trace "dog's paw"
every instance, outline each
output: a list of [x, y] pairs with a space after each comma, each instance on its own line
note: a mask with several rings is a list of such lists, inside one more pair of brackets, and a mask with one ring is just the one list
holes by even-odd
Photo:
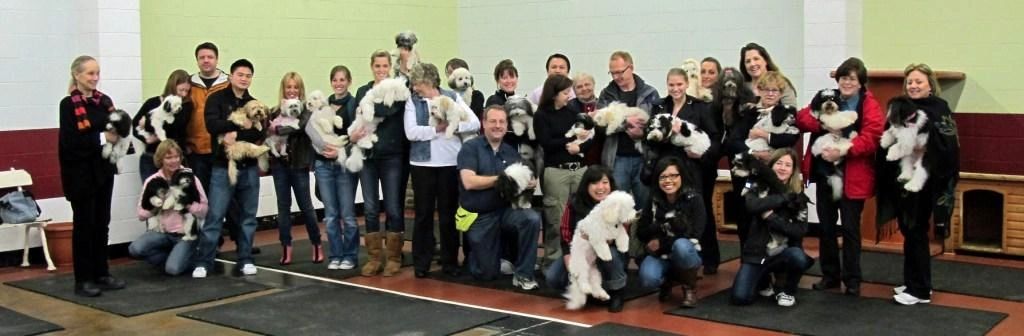
[[903, 156], [897, 148], [898, 147], [890, 147], [888, 151], [887, 150], [886, 160], [889, 161], [895, 161], [900, 160]]
[[593, 297], [602, 301], [606, 301], [610, 299], [610, 295], [603, 289], [599, 288], [590, 295], [593, 296]]

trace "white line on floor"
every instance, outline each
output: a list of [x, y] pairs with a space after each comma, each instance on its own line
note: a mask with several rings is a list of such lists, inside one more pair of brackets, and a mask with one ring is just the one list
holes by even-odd
[[[456, 305], [470, 308], [486, 310], [515, 315], [567, 324], [585, 328], [591, 327], [591, 325], [570, 321], [544, 316], [505, 310], [494, 308], [446, 300], [412, 294], [364, 285], [311, 275], [260, 266], [255, 266], [259, 269], [328, 282], [388, 293], [398, 295], [437, 302]], [[215, 260], [228, 264], [234, 265], [237, 262], [221, 259]]]

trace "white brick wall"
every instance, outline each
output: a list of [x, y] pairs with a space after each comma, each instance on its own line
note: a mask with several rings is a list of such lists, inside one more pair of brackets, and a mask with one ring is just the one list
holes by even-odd
[[[801, 105], [806, 104], [817, 90], [837, 87], [835, 80], [829, 77], [829, 73], [837, 68], [839, 64], [850, 57], [862, 58], [862, 0], [827, 0], [825, 1], [805, 1], [803, 14], [804, 20], [804, 87], [798, 87]], [[870, 64], [866, 64], [870, 70]]]
[[461, 0], [459, 4], [459, 55], [467, 60], [477, 80], [477, 88], [489, 95], [494, 92], [493, 67], [500, 59], [511, 58], [520, 72], [519, 92], [527, 92], [541, 85], [545, 77], [544, 64], [548, 55], [557, 52], [565, 53], [572, 61], [572, 73], [585, 72], [594, 75], [599, 90], [611, 80], [607, 72], [608, 56], [617, 49], [629, 51], [634, 57], [637, 73], [664, 95], [664, 77], [668, 69], [679, 65], [687, 58], [715, 57], [726, 66], [739, 66], [739, 49], [748, 42], [754, 41], [766, 47], [776, 62], [798, 88], [802, 87], [804, 67], [803, 1], [791, 0], [766, 2], [753, 0], [698, 1], [674, 1], [670, 0], [627, 2], [616, 0], [519, 1], [501, 0]]

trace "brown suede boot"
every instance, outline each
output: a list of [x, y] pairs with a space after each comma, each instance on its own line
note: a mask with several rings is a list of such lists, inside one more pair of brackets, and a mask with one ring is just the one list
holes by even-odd
[[372, 276], [377, 274], [380, 270], [382, 262], [381, 261], [383, 256], [382, 245], [382, 241], [383, 235], [379, 232], [375, 232], [371, 233], [367, 233], [364, 237], [365, 244], [367, 249], [368, 258], [367, 262], [363, 267], [361, 273], [364, 276]]
[[680, 271], [679, 274], [680, 281], [684, 290], [684, 296], [682, 304], [682, 307], [689, 308], [693, 308], [697, 305], [696, 286], [699, 268], [695, 268], [693, 269]]
[[386, 263], [382, 275], [385, 276], [394, 276], [399, 272], [402, 262], [402, 248], [404, 244], [404, 234], [400, 232], [386, 232]]

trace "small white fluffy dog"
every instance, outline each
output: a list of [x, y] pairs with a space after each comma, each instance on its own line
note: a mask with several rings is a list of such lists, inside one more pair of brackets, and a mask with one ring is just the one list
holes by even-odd
[[347, 157], [346, 151], [344, 147], [348, 144], [348, 136], [335, 133], [335, 129], [342, 129], [344, 125], [344, 121], [342, 117], [336, 115], [329, 106], [326, 98], [322, 92], [318, 90], [313, 92], [307, 97], [306, 108], [312, 112], [307, 127], [311, 127], [325, 144], [329, 144], [337, 149], [337, 155], [336, 162], [343, 165]]
[[587, 294], [601, 300], [609, 300], [609, 294], [601, 287], [602, 277], [595, 263], [598, 258], [604, 261], [611, 261], [612, 257], [609, 242], [614, 241], [616, 249], [620, 252], [626, 253], [629, 247], [629, 237], [624, 224], [631, 221], [636, 217], [635, 202], [631, 195], [622, 191], [614, 191], [605, 198], [602, 202], [598, 203], [586, 217], [579, 221], [570, 244], [570, 253], [569, 262], [567, 266], [570, 277], [570, 283], [564, 296], [568, 301], [565, 307], [570, 310], [580, 309], [585, 303]]
[[357, 172], [362, 170], [365, 157], [363, 151], [371, 149], [378, 139], [376, 128], [383, 119], [375, 116], [375, 104], [381, 104], [390, 107], [397, 101], [407, 101], [410, 97], [410, 92], [406, 85], [406, 80], [402, 78], [389, 78], [382, 81], [368, 91], [358, 105], [353, 122], [348, 129], [349, 135], [362, 128], [367, 132], [366, 136], [358, 140], [351, 149], [351, 153], [345, 161], [345, 166], [352, 172]]
[[[848, 137], [843, 137], [842, 130], [856, 122], [858, 116], [856, 111], [839, 111], [838, 99], [840, 94], [836, 89], [825, 89], [818, 92], [818, 96], [823, 100], [820, 106], [812, 106], [814, 117], [819, 120], [824, 127], [829, 133], [819, 136], [811, 147], [812, 154], [819, 157], [826, 148], [833, 148], [839, 150], [840, 156], [844, 157], [852, 146], [852, 139], [858, 135], [856, 131], [851, 132]], [[832, 191], [832, 199], [837, 200], [841, 198], [843, 190], [843, 177], [841, 173], [834, 169], [827, 179]], [[843, 160], [839, 160], [833, 163], [838, 166]]]
[[297, 99], [287, 99], [282, 102], [278, 108], [278, 115], [271, 122], [269, 130], [269, 134], [266, 139], [266, 144], [270, 149], [271, 154], [277, 157], [287, 156], [287, 135], [281, 135], [277, 133], [277, 127], [290, 127], [299, 131], [299, 118], [302, 112], [302, 102]]
[[928, 173], [923, 166], [923, 153], [914, 152], [915, 147], [926, 147], [929, 134], [925, 128], [928, 121], [926, 113], [916, 108], [908, 98], [897, 97], [890, 101], [887, 116], [887, 120], [890, 126], [883, 132], [880, 143], [881, 147], [887, 149], [886, 161], [893, 161], [900, 160], [901, 172], [897, 178], [897, 182], [903, 182], [904, 189], [911, 192], [921, 191], [928, 177]]
[[164, 126], [175, 122], [176, 116], [182, 109], [182, 99], [176, 95], [169, 95], [161, 98], [161, 103], [158, 107], [154, 108], [148, 112], [143, 123], [136, 125], [136, 130], [138, 134], [144, 138], [148, 138], [151, 135], [155, 135], [159, 141], [163, 141], [167, 139], [166, 131]]
[[645, 125], [650, 117], [648, 113], [640, 108], [630, 107], [623, 103], [619, 102], [613, 102], [604, 108], [597, 110], [593, 118], [596, 124], [602, 127], [606, 127], [606, 134], [611, 135], [616, 133], [622, 131], [627, 119], [634, 116], [641, 116]]
[[686, 91], [686, 94], [709, 103], [713, 100], [712, 90], [705, 88], [701, 85], [700, 74], [700, 62], [691, 58], [690, 59], [686, 59], [681, 67], [685, 72], [687, 76], [688, 87]]
[[472, 105], [472, 98], [474, 90], [474, 79], [471, 73], [468, 69], [460, 67], [453, 70], [448, 79], [448, 84], [450, 88], [462, 96], [464, 102], [468, 105]]
[[[429, 126], [434, 127], [443, 121], [447, 121], [447, 126], [445, 130], [445, 135], [450, 138], [455, 136], [460, 123], [470, 120], [469, 115], [452, 99], [442, 94], [430, 99], [428, 103], [429, 109]], [[473, 137], [468, 135], [461, 140], [467, 141]]]

